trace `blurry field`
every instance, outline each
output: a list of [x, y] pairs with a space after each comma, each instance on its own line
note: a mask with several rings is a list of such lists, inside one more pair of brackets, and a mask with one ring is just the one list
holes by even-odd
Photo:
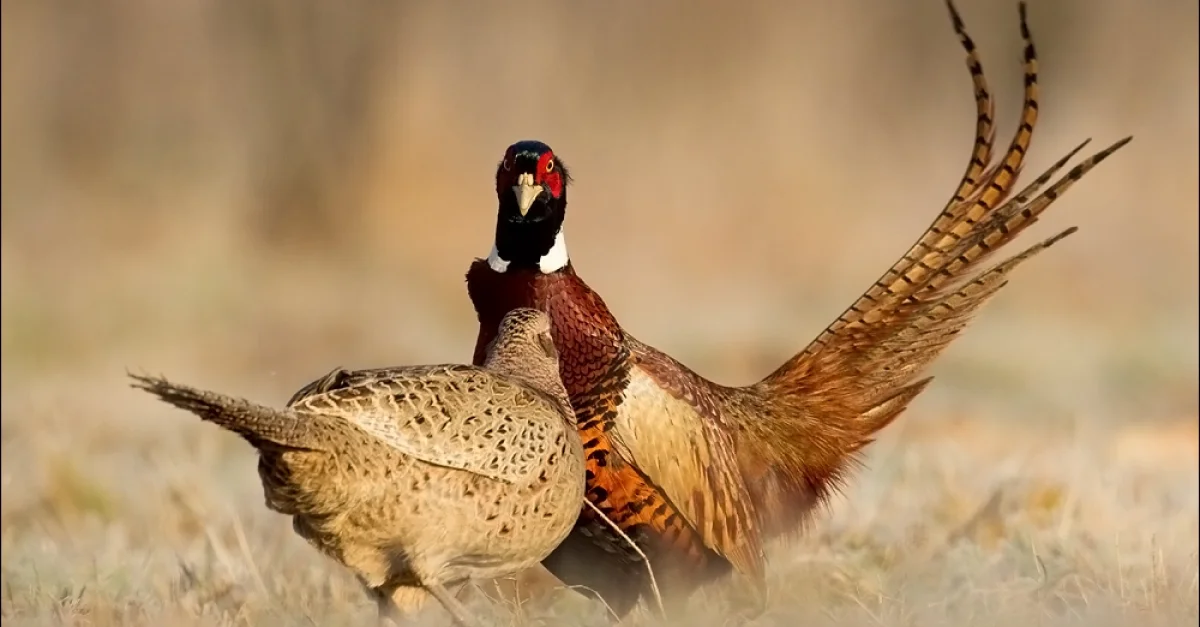
[[[506, 145], [537, 137], [552, 145], [574, 170], [567, 230], [574, 264], [632, 332], [722, 383], [751, 383], [800, 348], [903, 251], [945, 202], [966, 162], [974, 119], [970, 82], [940, 1], [907, 2], [409, 3], [234, 0], [3, 1], [2, 38], [2, 507], [0, 612], [6, 625], [351, 625], [373, 620], [374, 610], [351, 577], [303, 545], [285, 518], [265, 510], [249, 446], [125, 386], [127, 367], [274, 403], [331, 368], [469, 360], [475, 328], [462, 273], [490, 247], [495, 205], [492, 175]], [[770, 605], [756, 625], [1184, 625], [1197, 621], [1198, 479], [1198, 10], [1195, 2], [1032, 1], [1029, 15], [1042, 60], [1042, 115], [1026, 174], [1031, 177], [1087, 136], [1098, 148], [1131, 133], [1135, 141], [1066, 194], [1021, 244], [1073, 224], [1080, 232], [1026, 266], [934, 368], [937, 381], [871, 449], [866, 467], [796, 546], [773, 548]], [[1021, 100], [1015, 1], [961, 0], [1000, 106], [1000, 144], [1006, 143]], [[563, 590], [512, 608], [512, 624], [561, 625], [596, 620], [598, 609]], [[721, 625], [742, 594], [737, 583], [702, 595], [680, 624]], [[632, 623], [662, 624], [644, 611]]]

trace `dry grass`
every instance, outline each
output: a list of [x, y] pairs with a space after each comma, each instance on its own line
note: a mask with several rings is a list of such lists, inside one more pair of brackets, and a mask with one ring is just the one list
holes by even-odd
[[[802, 617], [818, 624], [954, 625], [971, 624], [1110, 624], [1185, 624], [1196, 619], [1197, 478], [1195, 425], [1151, 438], [1136, 429], [1037, 428], [968, 423], [900, 428], [876, 446], [868, 471], [796, 547], [773, 555], [768, 611], [755, 625], [787, 625]], [[264, 509], [254, 476], [254, 459], [239, 440], [146, 402], [126, 402], [122, 416], [81, 396], [4, 423], [3, 610], [6, 624], [156, 625], [163, 624], [352, 624], [370, 619], [374, 610], [351, 577], [296, 539], [287, 520]], [[567, 615], [598, 622], [600, 609], [564, 591], [497, 612], [499, 624], [559, 625]], [[722, 625], [727, 610], [742, 603], [737, 587], [704, 595], [678, 624]], [[90, 426], [65, 417], [97, 414]], [[632, 624], [659, 625], [647, 613]], [[1178, 439], [1193, 443], [1190, 449], [1175, 452]], [[1153, 446], [1152, 458], [1135, 450]]]
[[[948, 195], [966, 157], [973, 112], [962, 60], [938, 2], [740, 3], [657, 3], [654, 9], [546, 3], [499, 8], [403, 3], [382, 9], [311, 2], [197, 0], [189, 3], [111, 0], [70, 7], [3, 0], [2, 323], [0, 613], [6, 625], [189, 625], [362, 624], [375, 612], [351, 578], [294, 538], [287, 520], [263, 508], [252, 453], [240, 441], [126, 388], [125, 368], [163, 372], [177, 379], [274, 402], [330, 368], [465, 360], [475, 336], [461, 275], [491, 237], [491, 171], [507, 142], [532, 135], [551, 142], [575, 170], [568, 233], [576, 265], [633, 332], [723, 383], [749, 383], [800, 347], [912, 240]], [[1043, 60], [1043, 115], [1028, 171], [1046, 165], [1086, 135], [1103, 144], [1130, 133], [1136, 141], [1063, 197], [1034, 235], [1078, 223], [1081, 232], [1028, 265], [934, 368], [937, 381], [871, 451], [867, 467], [796, 546], [775, 549], [768, 611], [753, 624], [923, 625], [1194, 624], [1198, 615], [1197, 306], [1198, 127], [1197, 4], [1163, 0], [1151, 13], [1135, 3], [1032, 2], [1031, 17]], [[1003, 120], [1013, 118], [1020, 78], [1013, 1], [963, 2], [962, 10], [981, 47]], [[501, 623], [555, 625], [598, 618], [599, 609], [564, 591], [496, 613]], [[743, 600], [737, 584], [702, 595], [679, 624], [720, 625]]]

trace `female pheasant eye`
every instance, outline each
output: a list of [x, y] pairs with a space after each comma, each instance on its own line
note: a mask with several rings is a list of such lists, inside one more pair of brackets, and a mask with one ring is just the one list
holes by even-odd
[[553, 159], [551, 159], [547, 161], [547, 162], [545, 170], [547, 174], [548, 173], [552, 172], [554, 168], [554, 163]]

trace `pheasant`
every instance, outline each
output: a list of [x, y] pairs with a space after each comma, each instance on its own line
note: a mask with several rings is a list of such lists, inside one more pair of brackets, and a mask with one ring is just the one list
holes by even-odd
[[537, 310], [518, 309], [505, 316], [482, 367], [459, 365], [420, 366], [362, 371], [335, 370], [301, 389], [283, 410], [150, 377], [133, 376], [134, 386], [242, 436], [260, 452], [258, 468], [269, 509], [292, 516], [294, 530], [315, 548], [352, 570], [377, 600], [381, 620], [402, 621], [432, 594], [463, 627], [481, 625], [446, 588], [473, 578], [495, 578], [530, 568], [548, 555], [571, 531], [584, 498], [584, 460], [569, 401], [561, 382], [547, 315]]
[[[975, 46], [952, 2], [947, 2], [952, 24], [964, 49], [976, 96], [977, 122], [969, 163], [952, 197], [919, 239], [852, 304], [801, 351], [757, 383], [742, 388], [718, 385], [624, 331], [601, 297], [581, 279], [567, 253], [563, 230], [570, 175], [562, 160], [543, 142], [521, 141], [508, 148], [496, 172], [498, 215], [493, 248], [486, 259], [475, 259], [466, 275], [467, 289], [480, 323], [473, 361], [480, 363], [503, 315], [516, 306], [549, 312], [553, 337], [560, 353], [560, 371], [576, 416], [587, 459], [587, 498], [639, 544], [652, 566], [665, 597], [686, 598], [695, 588], [735, 571], [762, 585], [765, 541], [793, 536], [856, 466], [863, 449], [931, 383], [924, 370], [966, 326], [978, 309], [1006, 284], [1011, 270], [1077, 230], [1070, 227], [988, 268], [980, 265], [1032, 224], [1067, 189], [1132, 138], [1125, 138], [1086, 159], [1052, 182], [1053, 178], [1087, 142], [1071, 151], [1023, 189], [1016, 188], [1039, 113], [1037, 58], [1022, 3], [1018, 7], [1024, 48], [1024, 103], [1018, 128], [1000, 159], [993, 162], [993, 102]], [[650, 580], [634, 555], [584, 507], [574, 532], [543, 563], [556, 578], [599, 595], [621, 617], [649, 592]]]

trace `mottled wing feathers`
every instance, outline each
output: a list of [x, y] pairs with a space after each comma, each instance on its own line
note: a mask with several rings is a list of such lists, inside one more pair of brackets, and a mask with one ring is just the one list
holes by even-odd
[[470, 366], [448, 365], [365, 371], [335, 371], [310, 385], [319, 392], [298, 399], [292, 409], [343, 419], [387, 447], [428, 464], [465, 471], [491, 479], [513, 483], [527, 483], [535, 480], [541, 469], [530, 460], [518, 457], [514, 439], [551, 440], [549, 430], [566, 423], [559, 406], [547, 397], [509, 379]]
[[355, 370], [347, 370], [341, 367], [336, 367], [325, 375], [307, 384], [294, 393], [287, 403], [288, 408], [293, 406], [302, 400], [308, 397], [325, 393], [336, 389], [359, 386], [396, 376], [403, 376], [406, 368], [386, 368]]
[[727, 559], [739, 571], [756, 578], [763, 577], [764, 560], [759, 530], [744, 481], [738, 468], [729, 426], [724, 424], [708, 383], [665, 355], [627, 336], [634, 360], [623, 401], [609, 436], [620, 456], [633, 463], [669, 500], [709, 547]]

